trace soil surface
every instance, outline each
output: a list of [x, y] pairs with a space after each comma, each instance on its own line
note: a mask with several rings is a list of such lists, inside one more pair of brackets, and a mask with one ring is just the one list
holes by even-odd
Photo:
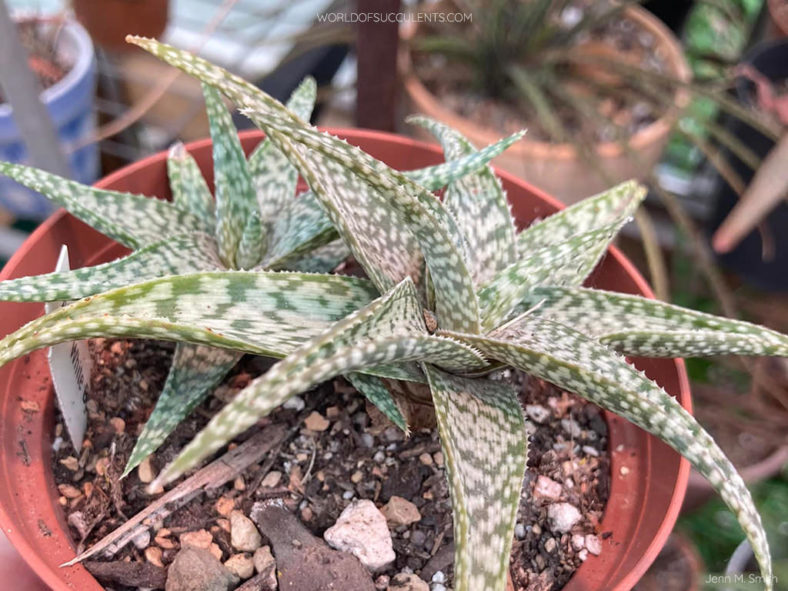
[[[17, 27], [22, 43], [29, 55], [28, 62], [30, 69], [36, 74], [43, 89], [47, 89], [58, 82], [69, 72], [70, 68], [55, 51], [58, 27], [43, 27], [35, 20], [24, 20], [17, 23]], [[5, 99], [1, 89], [0, 92], [0, 104], [4, 103]]]
[[[107, 589], [131, 589], [159, 583], [178, 552], [182, 535], [203, 530], [210, 533], [213, 551], [225, 562], [232, 554], [228, 516], [235, 508], [249, 515], [255, 501], [279, 498], [318, 539], [352, 501], [368, 498], [380, 508], [396, 495], [416, 505], [421, 519], [408, 525], [389, 526], [397, 560], [375, 575], [377, 588], [383, 590], [398, 573], [414, 573], [431, 584], [432, 591], [444, 590], [452, 586], [453, 536], [450, 503], [443, 458], [436, 429], [417, 430], [408, 439], [346, 382], [339, 378], [296, 398], [238, 438], [239, 443], [270, 424], [285, 425], [288, 434], [277, 450], [224, 486], [203, 493], [164, 520], [154, 524], [148, 537], [125, 546], [110, 559], [123, 562], [123, 584], [106, 584]], [[519, 384], [531, 434], [530, 458], [525, 480], [511, 560], [511, 573], [516, 591], [559, 589], [589, 554], [600, 552], [600, 540], [610, 535], [598, 530], [610, 486], [606, 424], [599, 408], [534, 378], [518, 374], [502, 376]], [[138, 469], [119, 481], [125, 462], [166, 378], [173, 345], [159, 342], [94, 339], [90, 344], [94, 365], [88, 403], [89, 423], [82, 454], [76, 454], [57, 418], [53, 470], [61, 495], [59, 500], [79, 551], [91, 546], [161, 495], [148, 495]], [[165, 442], [145, 469], [154, 474], [171, 460], [221, 406], [273, 362], [246, 356], [221, 386]], [[551, 504], [575, 508], [578, 521], [566, 532], [556, 531], [548, 513]], [[108, 567], [92, 564], [91, 571], [105, 575]]]
[[[670, 103], [670, 93], [652, 80], [646, 79], [649, 89], [647, 93], [636, 89], [631, 79], [612, 72], [602, 66], [576, 66], [554, 69], [564, 92], [558, 92], [545, 85], [550, 110], [561, 122], [565, 137], [558, 139], [542, 125], [543, 120], [521, 95], [492, 97], [480, 85], [468, 67], [439, 53], [412, 52], [413, 66], [417, 77], [445, 107], [480, 126], [493, 129], [497, 135], [509, 135], [527, 127], [530, 141], [576, 142], [581, 139], [590, 143], [613, 142], [628, 138], [657, 120], [664, 112], [666, 103]], [[577, 41], [584, 52], [606, 59], [623, 59], [630, 65], [667, 75], [672, 73], [664, 51], [653, 34], [639, 27], [634, 21], [618, 17], [588, 33], [581, 34]], [[428, 30], [428, 26], [422, 26], [419, 35]], [[437, 30], [430, 33], [447, 34]], [[528, 56], [523, 56], [525, 64]]]

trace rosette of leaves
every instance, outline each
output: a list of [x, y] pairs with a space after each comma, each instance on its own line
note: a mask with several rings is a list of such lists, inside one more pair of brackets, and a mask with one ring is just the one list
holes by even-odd
[[[259, 269], [328, 272], [350, 254], [314, 194], [308, 191], [296, 196], [298, 173], [270, 140], [265, 140], [246, 158], [230, 115], [219, 92], [207, 84], [203, 87], [213, 145], [215, 200], [193, 157], [178, 143], [172, 147], [166, 163], [173, 198], [172, 202], [92, 188], [29, 167], [0, 162], [0, 173], [42, 193], [106, 235], [134, 251], [128, 256], [107, 264], [64, 273], [56, 273], [4, 282], [0, 286], [0, 301], [53, 301], [78, 299], [148, 279], [197, 271]], [[208, 395], [238, 361], [242, 352], [204, 345], [181, 343], [176, 346], [170, 373], [156, 405], [128, 461], [124, 476], [159, 446], [173, 429]], [[409, 177], [426, 188], [438, 189], [485, 164], [522, 136], [516, 134], [458, 161], [407, 172]], [[296, 90], [286, 106], [295, 116], [308, 121], [315, 103], [316, 83], [309, 77]], [[364, 378], [351, 376], [357, 382]]]
[[[419, 184], [336, 137], [318, 131], [259, 89], [206, 61], [150, 39], [132, 38], [133, 42], [225, 94], [266, 133], [270, 141], [305, 180], [339, 236], [368, 278], [305, 273], [201, 271], [154, 279], [87, 298], [34, 321], [0, 341], [0, 364], [56, 342], [101, 335], [166, 339], [280, 357], [281, 361], [238, 393], [159, 476], [157, 484], [171, 482], [294, 395], [337, 375], [364, 375], [356, 384], [402, 426], [405, 420], [381, 378], [426, 384], [431, 395], [447, 467], [453, 508], [456, 547], [454, 588], [460, 591], [503, 590], [527, 455], [523, 413], [514, 387], [490, 374], [501, 367], [512, 367], [556, 384], [624, 417], [670, 444], [708, 478], [737, 516], [754, 548], [767, 584], [771, 588], [771, 560], [763, 529], [747, 488], [717, 444], [675, 400], [626, 361], [625, 356], [788, 355], [788, 337], [760, 327], [687, 310], [655, 301], [580, 287], [644, 196], [644, 189], [630, 181], [517, 232], [501, 184], [488, 166], [448, 185], [443, 201]], [[449, 163], [473, 153], [473, 147], [459, 134], [435, 121], [416, 119], [439, 138]]]

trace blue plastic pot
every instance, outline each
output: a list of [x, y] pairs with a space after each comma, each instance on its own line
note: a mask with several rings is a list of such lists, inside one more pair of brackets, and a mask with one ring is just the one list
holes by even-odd
[[[95, 127], [94, 101], [96, 66], [93, 46], [88, 34], [82, 26], [69, 19], [62, 27], [57, 39], [57, 53], [70, 68], [68, 74], [56, 84], [44, 91], [41, 96], [57, 129], [60, 140], [69, 158], [73, 178], [83, 183], [92, 184], [99, 176], [99, 156], [97, 144], [92, 143], [78, 149], [73, 149], [94, 135]], [[29, 190], [6, 178], [0, 176], [0, 206], [21, 218], [42, 219], [53, 211], [53, 206], [48, 200], [39, 194]], [[29, 164], [27, 151], [14, 121], [10, 104], [0, 104], [0, 160]], [[60, 26], [42, 20], [39, 27]]]

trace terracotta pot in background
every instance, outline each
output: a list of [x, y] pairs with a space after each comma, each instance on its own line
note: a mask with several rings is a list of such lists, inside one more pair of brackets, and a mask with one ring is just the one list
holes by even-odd
[[[82, 566], [58, 567], [76, 554], [59, 506], [50, 466], [54, 410], [54, 402], [45, 352], [39, 351], [0, 369], [0, 482], [11, 484], [0, 487], [0, 524], [7, 536], [46, 584], [56, 591], [97, 591], [102, 588]], [[585, 591], [596, 589], [628, 591], [653, 562], [671, 532], [682, 502], [689, 471], [689, 463], [664, 444], [627, 421], [607, 412], [612, 466], [611, 491], [600, 532], [609, 532], [601, 556], [588, 558], [564, 589], [568, 591]], [[0, 274], [0, 280], [52, 271], [62, 243], [68, 244], [74, 267], [96, 264], [120, 256], [124, 249], [61, 210], [35, 231]], [[439, 148], [391, 134], [354, 130], [329, 130], [396, 168], [406, 170], [443, 162]], [[161, 153], [124, 168], [99, 182], [97, 186], [170, 198], [166, 172], [166, 153]], [[520, 228], [561, 208], [559, 202], [509, 174], [501, 173], [502, 182], [513, 204], [514, 213]], [[652, 295], [645, 281], [617, 249], [612, 248], [591, 280], [598, 288]], [[636, 365], [678, 398], [685, 408], [691, 409], [688, 381], [682, 360], [637, 360]], [[7, 334], [42, 314], [42, 304], [0, 304], [0, 336]], [[210, 181], [212, 157], [210, 141], [204, 140], [187, 145]], [[249, 152], [263, 136], [257, 131], [242, 133], [243, 147]], [[22, 400], [37, 402], [42, 410], [33, 414], [22, 411]]]
[[[598, 161], [609, 177], [607, 181], [579, 157], [573, 145], [568, 143], [561, 144], [529, 140], [528, 135], [493, 161], [497, 166], [520, 177], [566, 203], [572, 203], [608, 188], [612, 184], [632, 178], [644, 178], [658, 160], [668, 139], [669, 132], [689, 98], [686, 91], [678, 90], [675, 96], [676, 107], [631, 137], [629, 146], [637, 155], [637, 162], [616, 142], [599, 143], [596, 147]], [[401, 46], [399, 65], [409, 109], [408, 113], [420, 113], [444, 122], [462, 133], [478, 147], [490, 144], [498, 140], [501, 134], [494, 129], [481, 126], [456, 114], [442, 105], [439, 99], [426, 88], [414, 73], [411, 56], [406, 41], [418, 33], [414, 22], [410, 22], [402, 30], [403, 42]], [[689, 80], [691, 75], [678, 40], [664, 24], [646, 10], [631, 5], [625, 12], [626, 17], [654, 36], [656, 46], [661, 48], [669, 65], [669, 74], [680, 80]], [[424, 130], [413, 126], [413, 133], [423, 139], [434, 141], [433, 137]]]
[[124, 41], [127, 34], [158, 38], [167, 26], [169, 6], [169, 0], [72, 0], [73, 8], [77, 18], [89, 32], [95, 43], [105, 49], [113, 51], [127, 51], [135, 49]]

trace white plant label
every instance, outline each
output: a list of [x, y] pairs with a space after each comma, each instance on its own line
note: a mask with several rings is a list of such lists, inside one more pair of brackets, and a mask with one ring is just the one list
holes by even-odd
[[[91, 371], [91, 361], [86, 341], [64, 342], [49, 348], [48, 360], [56, 394], [68, 434], [76, 450], [81, 450], [87, 423], [86, 399]], [[67, 245], [63, 245], [54, 271], [61, 272], [70, 270]], [[52, 302], [44, 304], [46, 313], [50, 313], [68, 304], [70, 302]]]

